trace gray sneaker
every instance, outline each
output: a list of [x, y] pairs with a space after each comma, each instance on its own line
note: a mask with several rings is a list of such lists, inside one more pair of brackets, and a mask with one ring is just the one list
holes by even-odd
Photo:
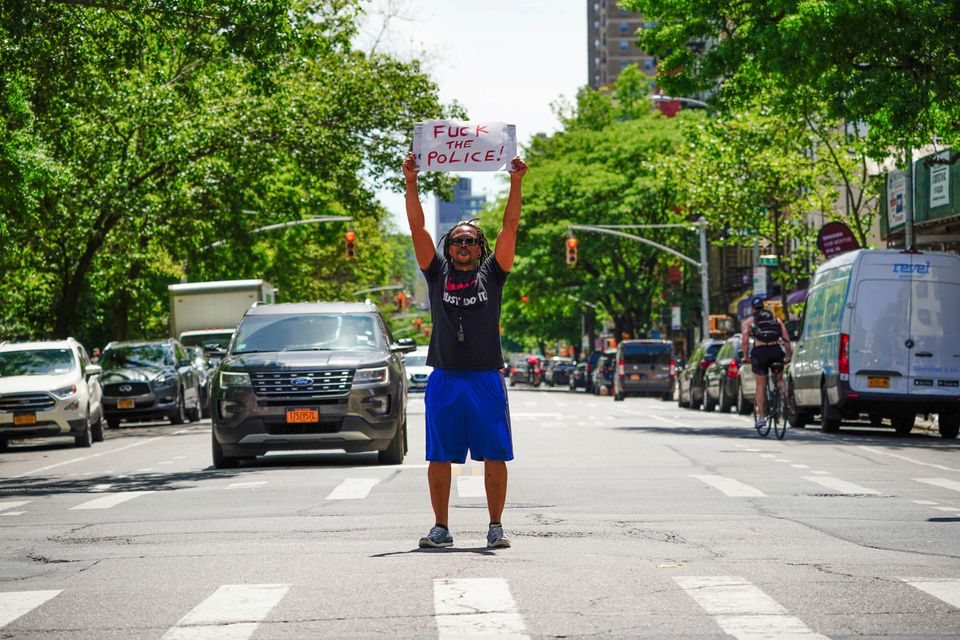
[[504, 535], [502, 524], [491, 524], [488, 531], [487, 538], [487, 548], [508, 548], [512, 546], [510, 542]]
[[440, 548], [453, 546], [453, 538], [449, 530], [439, 526], [433, 526], [427, 535], [419, 540], [419, 548]]

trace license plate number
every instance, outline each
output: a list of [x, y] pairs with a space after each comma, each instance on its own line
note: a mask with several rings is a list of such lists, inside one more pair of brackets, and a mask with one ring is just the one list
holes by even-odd
[[135, 401], [132, 399], [118, 399], [117, 404], [118, 409], [131, 409], [135, 408]]
[[14, 425], [32, 425], [36, 424], [37, 420], [35, 414], [25, 414], [21, 415], [14, 415]]
[[636, 381], [641, 379], [641, 378], [640, 374], [631, 374], [630, 376], [630, 380]]
[[868, 376], [867, 383], [868, 388], [885, 388], [885, 389], [890, 387], [890, 378], [885, 376]]
[[316, 423], [319, 419], [319, 411], [316, 409], [293, 409], [286, 412], [288, 423]]

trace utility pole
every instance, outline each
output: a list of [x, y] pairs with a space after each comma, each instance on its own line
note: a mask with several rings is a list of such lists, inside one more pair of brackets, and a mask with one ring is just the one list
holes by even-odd
[[707, 222], [703, 216], [699, 216], [696, 225], [699, 229], [700, 243], [700, 261], [701, 283], [702, 311], [702, 334], [701, 339], [705, 339], [709, 337], [709, 283], [708, 260], [706, 234]]
[[914, 177], [912, 152], [912, 148], [904, 147], [904, 156], [907, 164], [906, 169], [905, 188], [904, 186], [906, 196], [904, 205], [905, 227], [905, 250], [911, 253], [914, 249], [914, 230], [913, 226], [914, 218]]

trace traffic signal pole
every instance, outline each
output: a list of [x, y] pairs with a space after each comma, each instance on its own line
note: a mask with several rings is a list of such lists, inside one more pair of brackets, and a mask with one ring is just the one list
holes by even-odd
[[706, 237], [707, 221], [702, 216], [692, 225], [699, 230], [700, 248], [700, 258], [699, 262], [669, 247], [645, 238], [618, 230], [624, 228], [690, 228], [690, 224], [636, 225], [570, 225], [568, 229], [588, 231], [621, 237], [645, 244], [666, 252], [697, 267], [700, 271], [701, 276], [702, 332], [702, 339], [709, 337], [709, 270]]

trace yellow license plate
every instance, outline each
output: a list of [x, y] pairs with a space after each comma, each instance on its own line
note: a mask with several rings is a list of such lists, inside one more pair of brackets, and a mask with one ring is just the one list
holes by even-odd
[[117, 404], [118, 409], [131, 409], [135, 408], [135, 401], [132, 399], [118, 399]]
[[638, 374], [631, 374], [630, 376], [630, 380], [635, 381], [641, 380], [640, 379], [640, 375]]
[[885, 376], [868, 376], [867, 384], [868, 388], [890, 388], [890, 378]]
[[35, 414], [26, 414], [22, 415], [14, 415], [14, 425], [35, 425], [37, 421]]
[[287, 411], [287, 423], [316, 423], [319, 419], [319, 413], [317, 409], [295, 409]]

